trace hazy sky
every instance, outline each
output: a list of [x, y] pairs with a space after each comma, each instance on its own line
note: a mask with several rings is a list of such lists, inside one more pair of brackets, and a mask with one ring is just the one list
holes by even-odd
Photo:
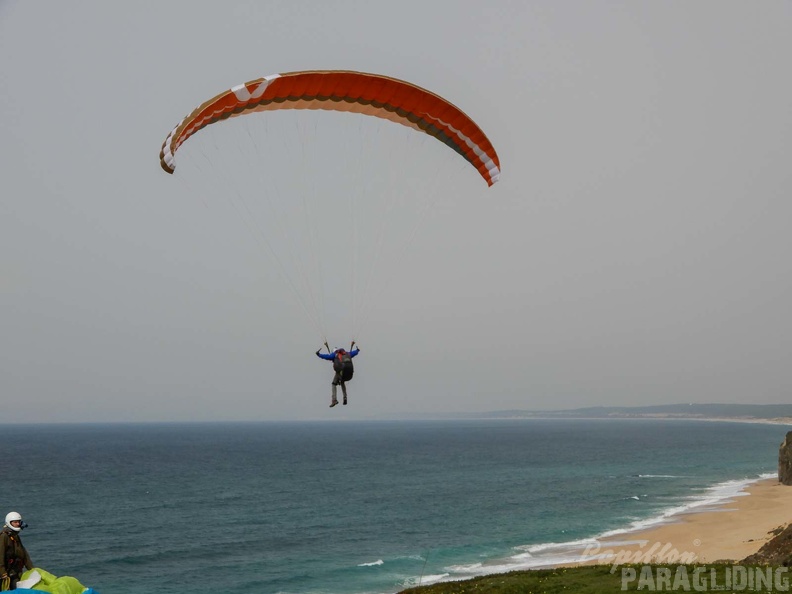
[[[442, 1], [207, 1], [0, 0], [0, 393], [3, 421], [154, 421], [370, 418], [382, 415], [690, 402], [789, 403], [792, 386], [792, 233], [792, 79], [792, 2]], [[372, 302], [348, 407], [328, 408], [332, 369], [313, 355], [322, 340], [266, 250], [252, 239], [231, 201], [186, 177], [168, 176], [158, 166], [157, 154], [167, 132], [195, 106], [229, 87], [267, 74], [309, 69], [346, 69], [380, 73], [414, 82], [451, 100], [480, 124], [500, 154], [503, 180], [490, 189], [453, 152], [452, 195], [442, 195], [444, 185], [410, 181], [438, 200], [421, 222], [402, 260], [380, 267], [390, 288]], [[411, 169], [395, 158], [378, 160], [361, 178], [370, 196]], [[311, 174], [287, 164], [257, 174], [301, 185]], [[342, 236], [321, 244], [320, 259], [327, 268], [349, 238]], [[342, 203], [345, 189], [322, 180], [322, 203]], [[329, 289], [328, 326], [334, 328], [335, 302], [347, 299], [343, 288]], [[245, 177], [241, 190], [255, 206], [260, 187]], [[386, 122], [383, 143], [401, 150], [404, 135], [391, 140]], [[428, 137], [415, 151], [445, 149]], [[344, 329], [327, 338], [335, 344], [349, 341]], [[359, 253], [370, 256], [374, 244], [363, 240]], [[320, 214], [321, 227], [337, 228]]]

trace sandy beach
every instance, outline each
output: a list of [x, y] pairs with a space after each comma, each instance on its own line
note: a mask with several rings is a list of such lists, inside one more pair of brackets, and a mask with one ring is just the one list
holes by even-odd
[[676, 563], [703, 563], [725, 560], [739, 561], [757, 551], [774, 536], [774, 532], [792, 522], [792, 486], [781, 485], [776, 479], [765, 479], [751, 485], [741, 495], [708, 510], [678, 515], [672, 522], [642, 531], [604, 539], [581, 552], [582, 563]]

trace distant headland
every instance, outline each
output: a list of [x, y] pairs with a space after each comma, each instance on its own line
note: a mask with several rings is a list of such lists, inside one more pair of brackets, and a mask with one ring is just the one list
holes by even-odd
[[792, 404], [711, 404], [681, 403], [676, 404], [641, 406], [600, 406], [558, 410], [523, 410], [519, 409], [442, 415], [447, 418], [492, 419], [625, 419], [672, 419], [695, 420], [712, 420], [773, 423], [792, 425]]

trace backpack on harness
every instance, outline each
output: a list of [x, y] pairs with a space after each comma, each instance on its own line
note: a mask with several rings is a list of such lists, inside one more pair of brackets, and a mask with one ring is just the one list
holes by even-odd
[[354, 368], [351, 355], [347, 352], [342, 350], [337, 353], [333, 361], [333, 366], [335, 371], [340, 374], [342, 381], [348, 381], [352, 379], [354, 372]]

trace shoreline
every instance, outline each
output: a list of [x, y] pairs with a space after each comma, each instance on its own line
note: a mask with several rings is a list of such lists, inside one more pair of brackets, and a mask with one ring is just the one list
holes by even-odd
[[766, 474], [753, 479], [727, 481], [709, 486], [710, 495], [686, 508], [672, 508], [658, 515], [620, 529], [610, 530], [596, 536], [573, 541], [522, 546], [511, 556], [487, 562], [452, 566], [444, 574], [423, 576], [423, 584], [513, 572], [590, 565], [617, 566], [627, 564], [667, 563], [672, 564], [698, 564], [726, 561], [736, 563], [755, 553], [781, 529], [792, 523], [792, 486], [786, 486]]
[[600, 538], [577, 550], [577, 559], [569, 563], [561, 563], [553, 566], [638, 563], [710, 563], [718, 561], [738, 562], [757, 551], [774, 537], [778, 530], [792, 523], [792, 487], [780, 484], [777, 478], [762, 478], [748, 484], [733, 496], [713, 505], [670, 516], [667, 522], [644, 529]]

